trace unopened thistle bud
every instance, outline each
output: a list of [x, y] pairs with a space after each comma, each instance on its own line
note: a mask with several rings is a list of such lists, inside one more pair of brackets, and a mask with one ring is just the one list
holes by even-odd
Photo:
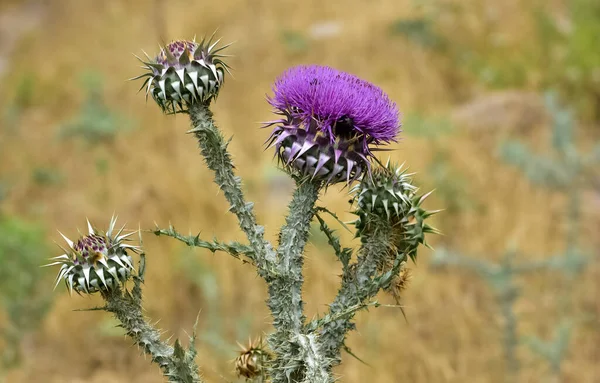
[[128, 249], [134, 252], [140, 251], [139, 247], [124, 243], [125, 239], [137, 232], [123, 234], [124, 227], [115, 232], [116, 217], [113, 217], [106, 233], [95, 229], [88, 220], [88, 234], [81, 237], [74, 242], [61, 233], [67, 243], [68, 247], [62, 255], [52, 258], [53, 262], [46, 266], [61, 265], [57, 278], [55, 288], [62, 279], [71, 293], [74, 289], [78, 293], [91, 293], [110, 290], [126, 282], [134, 269], [131, 256], [127, 254]]
[[401, 266], [400, 271], [392, 280], [387, 290], [393, 296], [397, 303], [400, 303], [403, 292], [407, 289], [411, 279], [412, 279], [412, 271], [406, 266], [406, 262], [403, 262]]
[[413, 185], [410, 176], [402, 166], [397, 167], [389, 163], [384, 166], [378, 166], [373, 169], [370, 177], [363, 177], [362, 182], [351, 189], [356, 205], [355, 214], [359, 217], [355, 222], [357, 229], [357, 236], [361, 236], [363, 232], [373, 230], [371, 226], [373, 222], [387, 221], [394, 229], [396, 233], [394, 244], [395, 249], [409, 257], [415, 262], [419, 243], [427, 246], [425, 239], [425, 233], [438, 233], [438, 230], [425, 223], [426, 219], [438, 211], [427, 211], [420, 206], [430, 193], [423, 195], [417, 195], [418, 188]]
[[132, 80], [146, 78], [140, 90], [146, 88], [146, 96], [150, 95], [162, 109], [164, 113], [174, 113], [187, 110], [191, 104], [199, 102], [208, 102], [217, 96], [224, 80], [224, 71], [230, 69], [220, 58], [225, 56], [219, 53], [228, 46], [215, 48], [219, 41], [212, 42], [212, 36], [207, 42], [204, 38], [201, 42], [182, 40], [173, 41], [160, 49], [158, 56], [152, 60], [146, 53], [148, 61], [140, 60], [144, 64], [143, 68], [148, 71]]
[[273, 85], [274, 96], [268, 100], [278, 114], [283, 115], [282, 119], [266, 123], [264, 127], [275, 126], [268, 142], [270, 146], [275, 146], [279, 160], [289, 171], [331, 184], [344, 181], [350, 183], [369, 171], [373, 147], [396, 141], [396, 137], [400, 130], [400, 125], [397, 107], [380, 88], [355, 76], [329, 67], [312, 65], [293, 67], [282, 74]]
[[270, 357], [267, 351], [265, 350], [262, 338], [259, 338], [253, 342], [249, 340], [248, 346], [244, 347], [238, 343], [241, 349], [239, 356], [235, 360], [235, 368], [238, 376], [242, 376], [249, 380], [262, 376], [266, 373], [266, 365]]

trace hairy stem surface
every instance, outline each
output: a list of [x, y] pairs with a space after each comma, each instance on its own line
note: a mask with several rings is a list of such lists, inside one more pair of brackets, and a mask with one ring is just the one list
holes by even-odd
[[228, 143], [224, 138], [214, 123], [211, 112], [207, 104], [195, 103], [190, 108], [189, 113], [193, 128], [190, 132], [193, 132], [198, 140], [201, 151], [207, 165], [215, 174], [215, 182], [221, 189], [230, 205], [230, 210], [237, 216], [240, 227], [246, 235], [255, 252], [252, 260], [256, 263], [260, 275], [267, 278], [271, 263], [275, 262], [275, 252], [270, 244], [264, 238], [264, 228], [256, 223], [252, 203], [246, 203], [241, 188], [241, 181], [239, 177], [234, 175], [234, 167], [230, 155], [227, 150]]
[[163, 375], [167, 377], [169, 382], [186, 383], [202, 383], [198, 373], [198, 368], [194, 360], [195, 350], [184, 351], [177, 341], [175, 348], [160, 340], [160, 331], [148, 324], [142, 315], [141, 298], [134, 289], [134, 295], [118, 289], [102, 293], [106, 303], [105, 310], [114, 314], [126, 332], [145, 353], [151, 357], [152, 362], [157, 364], [161, 368]]
[[214, 253], [218, 251], [225, 252], [238, 259], [239, 259], [242, 254], [250, 259], [254, 259], [254, 250], [249, 246], [236, 242], [229, 242], [227, 243], [218, 241], [214, 239], [211, 241], [202, 240], [199, 235], [194, 236], [192, 235], [186, 236], [179, 233], [172, 226], [167, 229], [161, 229], [157, 227], [156, 229], [152, 231], [156, 236], [167, 236], [182, 242], [191, 247], [204, 248]]
[[325, 323], [320, 333], [320, 345], [325, 357], [329, 359], [332, 366], [340, 363], [341, 359], [340, 353], [347, 333], [356, 327], [352, 321], [356, 311], [349, 308], [364, 304], [367, 300], [375, 296], [381, 287], [379, 281], [373, 279], [377, 276], [378, 264], [383, 263], [386, 257], [390, 256], [393, 230], [389, 223], [383, 221], [374, 223], [375, 229], [363, 235], [363, 240], [357, 261], [344, 271], [342, 278], [342, 285], [334, 301], [330, 306], [328, 316], [338, 319]]
[[306, 350], [304, 346], [309, 347], [307, 342], [303, 342], [302, 334], [305, 318], [303, 311], [302, 291], [303, 279], [303, 251], [309, 236], [310, 224], [315, 213], [315, 204], [319, 194], [320, 184], [308, 180], [297, 181], [297, 186], [289, 207], [289, 213], [280, 233], [280, 241], [277, 253], [277, 276], [269, 286], [269, 299], [268, 304], [274, 318], [275, 333], [270, 337], [269, 342], [277, 357], [274, 362], [273, 371], [273, 382], [302, 381], [307, 372], [308, 365], [302, 355], [312, 355], [313, 351]]

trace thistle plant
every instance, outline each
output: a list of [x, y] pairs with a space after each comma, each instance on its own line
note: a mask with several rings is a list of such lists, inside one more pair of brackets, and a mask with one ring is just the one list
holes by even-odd
[[584, 153], [577, 148], [576, 124], [572, 111], [559, 103], [557, 95], [553, 92], [546, 92], [545, 97], [545, 104], [552, 121], [551, 146], [553, 150], [552, 158], [531, 152], [524, 144], [517, 142], [507, 142], [502, 145], [501, 153], [507, 162], [517, 166], [532, 183], [565, 195], [568, 202], [565, 211], [567, 229], [564, 234], [565, 248], [559, 259], [566, 265], [559, 269], [564, 281], [559, 303], [563, 317], [555, 327], [556, 339], [548, 343], [534, 336], [525, 337], [525, 343], [529, 344], [532, 350], [544, 358], [549, 363], [554, 378], [560, 378], [562, 362], [566, 356], [566, 352], [575, 322], [572, 306], [572, 291], [578, 277], [596, 257], [583, 251], [581, 240], [582, 227], [581, 223], [582, 193], [591, 186], [595, 168], [600, 164], [600, 145], [595, 145], [590, 153]]
[[[441, 249], [435, 253], [432, 263], [432, 267], [455, 266], [466, 268], [476, 272], [494, 289], [504, 320], [504, 340], [503, 344], [507, 371], [507, 381], [514, 382], [521, 366], [516, 355], [516, 348], [521, 344], [526, 344], [549, 363], [553, 379], [559, 380], [561, 375], [561, 367], [564, 360], [574, 326], [578, 319], [574, 318], [571, 292], [577, 278], [596, 257], [582, 252], [580, 223], [581, 201], [581, 192], [590, 185], [593, 174], [592, 168], [600, 162], [600, 146], [596, 146], [591, 153], [581, 153], [576, 146], [574, 121], [570, 111], [560, 106], [554, 93], [546, 93], [546, 107], [552, 119], [552, 136], [551, 145], [554, 152], [552, 157], [532, 153], [522, 142], [513, 141], [504, 143], [501, 147], [501, 154], [505, 161], [518, 167], [532, 183], [566, 195], [568, 202], [565, 211], [567, 226], [565, 233], [565, 251], [541, 261], [515, 262], [516, 251], [509, 250], [501, 263], [494, 263], [463, 255], [453, 250]], [[514, 312], [514, 306], [520, 294], [516, 279], [521, 275], [537, 272], [542, 270], [551, 270], [562, 276], [564, 281], [558, 301], [562, 316], [555, 328], [556, 338], [552, 341], [544, 341], [533, 335], [520, 336], [518, 332], [519, 319]], [[526, 258], [525, 254], [519, 257]]]
[[[434, 212], [426, 211], [422, 205], [428, 194], [421, 195], [404, 169], [391, 164], [382, 165], [374, 154], [385, 145], [396, 141], [400, 128], [398, 108], [380, 88], [353, 75], [325, 66], [298, 66], [288, 69], [275, 81], [269, 103], [280, 117], [263, 125], [273, 130], [266, 144], [273, 149], [282, 169], [295, 181], [296, 187], [276, 247], [266, 240], [264, 228], [257, 223], [251, 202], [246, 201], [228, 149], [228, 142], [214, 123], [210, 106], [223, 87], [225, 73], [230, 71], [224, 60], [223, 47], [211, 38], [199, 41], [174, 41], [161, 48], [157, 56], [140, 59], [146, 72], [134, 79], [145, 79], [141, 89], [154, 100], [165, 114], [183, 113], [189, 115], [191, 128], [188, 132], [195, 137], [206, 165], [214, 174], [214, 180], [221, 190], [247, 239], [247, 243], [225, 242], [180, 234], [173, 227], [153, 229], [155, 235], [172, 237], [190, 246], [228, 253], [253, 265], [268, 287], [267, 304], [272, 316], [273, 331], [262, 341], [251, 343], [234, 362], [238, 374], [252, 381], [329, 383], [334, 381], [333, 367], [340, 363], [347, 333], [355, 328], [353, 320], [357, 311], [378, 304], [375, 298], [379, 290], [387, 290], [398, 298], [408, 279], [407, 263], [416, 259], [419, 245], [426, 244], [424, 235], [437, 231], [425, 222]], [[172, 346], [160, 340], [158, 331], [148, 324], [142, 314], [141, 287], [145, 262], [142, 247], [124, 243], [132, 233], [115, 232], [114, 219], [105, 233], [90, 227], [89, 234], [75, 242], [67, 241], [69, 248], [55, 262], [60, 268], [58, 279], [66, 281], [68, 287], [81, 294], [100, 293], [107, 303], [103, 309], [114, 314], [127, 332], [173, 382], [200, 382], [199, 367], [195, 364], [194, 336], [187, 351], [177, 342]], [[323, 316], [307, 320], [302, 296], [304, 251], [315, 218], [342, 265], [342, 280], [337, 296]], [[320, 213], [336, 214], [316, 204], [321, 193], [334, 184], [350, 185], [351, 209], [358, 218], [354, 224], [361, 244], [353, 261], [353, 249], [343, 247], [335, 232], [326, 225]], [[131, 255], [136, 252], [141, 254], [140, 267], [134, 271]], [[135, 284], [131, 291], [126, 287], [130, 278]]]

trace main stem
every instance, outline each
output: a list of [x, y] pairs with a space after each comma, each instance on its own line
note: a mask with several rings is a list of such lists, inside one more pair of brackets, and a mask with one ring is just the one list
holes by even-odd
[[282, 301], [282, 314], [275, 324], [276, 328], [301, 330], [305, 319], [303, 312], [303, 305], [301, 293], [303, 281], [302, 271], [304, 258], [303, 254], [309, 235], [310, 225], [315, 213], [314, 207], [319, 195], [320, 185], [307, 180], [298, 182], [291, 202], [289, 206], [289, 212], [285, 224], [281, 229], [279, 246], [277, 252], [277, 265], [278, 277], [273, 285], [282, 288], [276, 294]]
[[240, 226], [246, 235], [255, 254], [246, 253], [256, 264], [259, 274], [266, 282], [269, 287], [269, 295], [268, 304], [274, 320], [275, 334], [268, 340], [276, 356], [272, 370], [273, 382], [295, 382], [327, 383], [333, 380], [325, 368], [326, 360], [321, 358], [314, 337], [303, 334], [304, 315], [301, 294], [303, 279], [302, 273], [303, 259], [303, 251], [308, 238], [310, 223], [315, 213], [314, 208], [321, 184], [306, 179], [299, 183], [290, 206], [290, 213], [281, 232], [279, 249], [277, 254], [264, 238], [264, 228], [256, 223], [251, 203], [246, 203], [241, 188], [241, 180], [233, 172], [234, 167], [227, 149], [227, 143], [214, 123], [208, 104], [197, 103], [190, 107], [189, 112], [193, 128], [190, 132], [195, 134], [207, 166], [215, 173], [215, 181], [220, 187], [231, 206], [230, 210], [237, 216]]
[[331, 360], [331, 366], [339, 364], [341, 360], [341, 350], [347, 333], [356, 326], [351, 322], [356, 312], [347, 310], [352, 307], [363, 303], [376, 295], [381, 286], [372, 279], [377, 275], [377, 265], [383, 263], [386, 257], [390, 256], [390, 245], [392, 241], [393, 229], [388, 222], [381, 220], [381, 222], [373, 222], [374, 230], [363, 234], [363, 243], [360, 249], [360, 254], [356, 263], [349, 267], [342, 277], [342, 285], [334, 301], [330, 306], [329, 315], [333, 317], [341, 315], [340, 319], [329, 322], [324, 325], [320, 334], [320, 344], [325, 357]]
[[305, 318], [303, 311], [302, 291], [303, 279], [303, 252], [309, 236], [310, 224], [315, 213], [314, 207], [319, 195], [320, 183], [307, 180], [299, 180], [291, 202], [289, 206], [289, 213], [280, 233], [280, 241], [277, 253], [276, 276], [273, 282], [269, 284], [269, 297], [268, 306], [273, 314], [275, 331], [269, 340], [271, 347], [277, 356], [273, 366], [273, 382], [301, 381], [306, 376], [304, 371], [306, 367], [305, 363], [299, 363], [298, 359], [301, 354], [304, 342], [300, 341], [302, 334]]
[[201, 151], [207, 165], [214, 173], [215, 182], [219, 185], [231, 207], [231, 211], [237, 216], [240, 227], [246, 235], [255, 252], [253, 260], [257, 265], [259, 274], [267, 280], [271, 263], [275, 263], [275, 252], [270, 244], [264, 238], [264, 227], [257, 224], [252, 207], [253, 203], [246, 203], [241, 188], [241, 179], [233, 173], [234, 166], [227, 149], [228, 145], [213, 121], [212, 114], [207, 104], [201, 103], [196, 103], [190, 106], [189, 114], [193, 127], [192, 131], [198, 140]]

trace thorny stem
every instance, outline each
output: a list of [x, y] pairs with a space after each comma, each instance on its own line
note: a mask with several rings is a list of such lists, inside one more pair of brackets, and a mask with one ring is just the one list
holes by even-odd
[[219, 185], [230, 205], [230, 210], [237, 216], [240, 227], [246, 235], [255, 253], [252, 259], [255, 263], [261, 276], [268, 279], [271, 266], [275, 261], [275, 252], [270, 244], [264, 238], [264, 227], [258, 225], [253, 211], [253, 204], [245, 202], [241, 186], [241, 181], [239, 177], [234, 175], [234, 166], [227, 150], [228, 144], [214, 123], [208, 105], [204, 103], [193, 103], [189, 111], [192, 127], [189, 133], [194, 133], [198, 140], [201, 151], [207, 165], [214, 173], [215, 184]]
[[191, 247], [197, 247], [206, 249], [212, 252], [223, 251], [238, 259], [243, 255], [253, 260], [255, 254], [253, 248], [238, 242], [230, 242], [226, 243], [218, 241], [215, 239], [208, 241], [200, 239], [199, 235], [194, 236], [192, 235], [186, 236], [179, 233], [172, 226], [167, 229], [161, 229], [157, 227], [156, 229], [152, 231], [156, 236], [167, 236], [178, 240]]
[[[315, 207], [321, 184], [307, 179], [297, 181], [297, 186], [289, 207], [289, 213], [280, 233], [280, 241], [277, 253], [277, 276], [269, 286], [269, 299], [268, 304], [274, 318], [275, 333], [269, 339], [270, 346], [277, 355], [273, 365], [273, 382], [288, 382], [291, 375], [291, 382], [303, 380], [309, 372], [301, 370], [308, 367], [306, 358], [313, 358], [312, 340], [302, 334], [305, 318], [303, 311], [302, 293], [303, 277], [303, 252], [309, 236], [310, 224], [315, 213]], [[301, 355], [305, 356], [303, 363], [299, 364], [297, 359]]]
[[318, 342], [317, 334], [310, 333], [312, 334], [300, 334], [293, 340], [299, 347], [300, 360], [302, 360], [304, 372], [301, 375], [297, 372], [291, 373], [287, 381], [306, 383], [331, 383], [335, 381], [330, 370], [328, 361], [324, 356]]
[[362, 304], [369, 299], [375, 296], [382, 286], [375, 278], [377, 274], [377, 265], [382, 263], [382, 260], [390, 255], [390, 245], [392, 241], [393, 229], [388, 222], [383, 221], [374, 223], [376, 227], [372, 231], [363, 233], [363, 243], [359, 251], [359, 256], [356, 262], [346, 269], [342, 276], [342, 285], [327, 315], [331, 317], [347, 312], [346, 316], [342, 315], [340, 319], [325, 323], [320, 333], [320, 344], [326, 358], [331, 360], [331, 367], [340, 363], [341, 359], [340, 353], [347, 333], [356, 327], [352, 322], [355, 312], [346, 310], [350, 307]]
[[147, 323], [143, 316], [141, 283], [143, 283], [144, 259], [142, 254], [139, 275], [133, 277], [135, 285], [131, 292], [118, 288], [101, 293], [106, 302], [105, 310], [112, 313], [119, 321], [126, 332], [144, 352], [151, 357], [152, 362], [157, 364], [170, 382], [185, 383], [201, 383], [197, 366], [194, 360], [196, 353], [193, 347], [193, 336], [188, 351], [184, 350], [176, 340], [175, 348], [160, 339], [160, 331]]
[[270, 345], [277, 356], [272, 370], [274, 382], [329, 382], [333, 380], [323, 368], [326, 364], [324, 360], [315, 360], [319, 353], [313, 339], [302, 333], [304, 318], [301, 295], [303, 279], [302, 272], [303, 260], [302, 256], [308, 235], [320, 184], [305, 180], [299, 183], [290, 206], [290, 213], [281, 232], [279, 249], [277, 254], [264, 238], [264, 228], [256, 223], [251, 203], [246, 203], [240, 185], [242, 180], [233, 173], [234, 166], [227, 150], [227, 143], [214, 123], [207, 104], [195, 103], [190, 108], [189, 112], [193, 128], [189, 131], [195, 134], [207, 165], [215, 174], [215, 182], [219, 185], [230, 205], [230, 210], [237, 216], [240, 226], [246, 235], [255, 254], [245, 253], [255, 264], [259, 274], [269, 286], [269, 295], [268, 304], [274, 320], [275, 333], [270, 339]]

